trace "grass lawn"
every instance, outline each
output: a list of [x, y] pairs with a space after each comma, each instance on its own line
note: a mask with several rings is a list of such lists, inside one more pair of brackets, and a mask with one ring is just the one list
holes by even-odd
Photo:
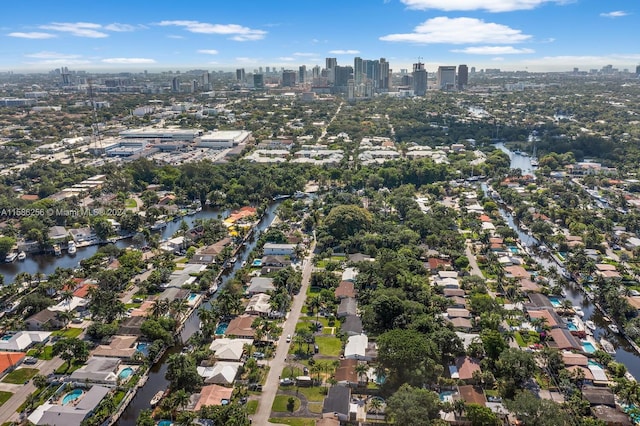
[[246, 407], [247, 413], [250, 415], [252, 415], [256, 413], [258, 408], [258, 400], [251, 400], [247, 402]]
[[130, 199], [132, 198], [125, 200], [125, 207], [128, 208], [135, 208], [137, 207], [137, 203], [135, 199]]
[[514, 332], [514, 336], [515, 340], [520, 347], [524, 347], [527, 346], [523, 338], [519, 332]]
[[[290, 396], [288, 395], [276, 395], [272, 408], [272, 411], [277, 412], [290, 412], [287, 407]], [[295, 397], [290, 398], [294, 398], [294, 404], [293, 413], [300, 408], [301, 401]]]
[[0, 406], [2, 406], [5, 402], [9, 400], [13, 394], [13, 393], [5, 391], [0, 391]]
[[308, 401], [321, 402], [323, 401], [326, 395], [325, 388], [320, 386], [315, 386], [311, 387], [298, 387], [298, 391], [306, 397]]
[[23, 384], [29, 380], [37, 374], [40, 370], [33, 368], [18, 368], [5, 376], [3, 382], [7, 383], [18, 384]]
[[55, 374], [69, 374], [73, 372], [83, 366], [85, 364], [82, 362], [74, 362], [76, 361], [72, 362], [70, 366], [68, 368], [68, 364], [66, 362], [62, 364], [59, 368], [55, 370]]
[[83, 328], [77, 328], [71, 327], [66, 329], [53, 332], [52, 335], [64, 338], [76, 338], [83, 332]]
[[316, 343], [319, 347], [319, 353], [323, 355], [330, 356], [340, 356], [342, 349], [342, 344], [341, 340], [335, 337], [330, 337], [320, 336], [316, 338]]
[[32, 356], [42, 360], [49, 360], [53, 359], [52, 350], [52, 346], [45, 346], [42, 350], [34, 349], [29, 350], [27, 353], [28, 356]]
[[268, 422], [279, 424], [284, 424], [292, 426], [315, 426], [317, 420], [306, 418], [270, 418]]
[[322, 403], [316, 402], [309, 402], [307, 406], [308, 410], [313, 413], [321, 414], [322, 413], [323, 405]]

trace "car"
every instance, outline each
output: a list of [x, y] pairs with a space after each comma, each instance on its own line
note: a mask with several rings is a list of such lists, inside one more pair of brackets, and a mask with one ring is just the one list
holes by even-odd
[[291, 336], [289, 333], [286, 338], [286, 342], [289, 343], [291, 342]]
[[247, 403], [248, 399], [246, 397], [242, 397], [241, 399], [240, 397], [240, 404], [244, 405], [245, 404]]
[[142, 298], [138, 297], [134, 298], [132, 300], [133, 303], [142, 303], [144, 300]]
[[294, 384], [294, 381], [292, 379], [288, 378], [285, 378], [280, 380], [280, 384], [284, 386], [290, 386]]
[[314, 345], [314, 353], [317, 354], [319, 353], [319, 347], [316, 343], [316, 345]]
[[309, 374], [309, 369], [307, 367], [303, 367], [303, 375], [308, 376]]
[[261, 392], [262, 390], [262, 385], [258, 383], [250, 383], [248, 386], [248, 390], [250, 391], [254, 391]]
[[255, 352], [252, 354], [253, 358], [258, 359], [263, 359], [265, 358], [265, 354], [262, 352]]
[[26, 357], [25, 356], [23, 363], [29, 365], [33, 365], [37, 363], [38, 361], [38, 359], [34, 357], [30, 356]]
[[83, 323], [84, 320], [81, 318], [76, 317], [74, 318], [73, 318], [71, 322], [75, 324], [79, 324]]

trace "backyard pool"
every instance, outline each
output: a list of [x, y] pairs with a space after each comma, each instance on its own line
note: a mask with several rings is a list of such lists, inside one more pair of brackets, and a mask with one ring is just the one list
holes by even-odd
[[228, 326], [228, 323], [222, 322], [224, 323], [219, 323], [215, 331], [215, 334], [218, 335], [224, 335], [225, 332]]
[[258, 267], [262, 266], [262, 260], [260, 259], [256, 259], [252, 262], [252, 266], [254, 267]]
[[158, 422], [158, 426], [171, 426], [173, 423], [169, 420], [162, 420]]
[[592, 360], [588, 360], [588, 365], [591, 366], [595, 366], [600, 368], [604, 368], [601, 364], [597, 362]]
[[591, 343], [587, 341], [582, 341], [581, 344], [583, 348], [584, 352], [589, 353], [594, 353], [596, 350], [595, 346]]
[[561, 306], [561, 299], [557, 297], [553, 296], [550, 296], [549, 299], [553, 307], [556, 308]]
[[190, 293], [189, 297], [188, 298], [188, 302], [191, 303], [192, 303], [200, 296], [196, 293]]
[[14, 336], [11, 334], [7, 334], [3, 335], [0, 339], [0, 340], [5, 341], [11, 340], [10, 339]]
[[79, 398], [85, 392], [81, 389], [74, 389], [74, 390], [70, 392], [63, 396], [62, 403], [63, 406]]
[[567, 329], [570, 331], [578, 331], [578, 327], [572, 322], [568, 322], [567, 325]]
[[141, 353], [146, 356], [149, 354], [148, 347], [149, 344], [145, 342], [141, 342], [136, 345], [136, 351]]
[[517, 247], [513, 246], [509, 246], [508, 248], [511, 252], [513, 254], [517, 254], [519, 251]]
[[444, 391], [439, 393], [439, 397], [442, 402], [452, 402], [453, 400], [453, 395], [457, 394], [456, 393], [455, 391]]
[[128, 378], [132, 375], [134, 371], [132, 368], [128, 367], [127, 367], [120, 371], [121, 372], [117, 375], [120, 379], [124, 379]]

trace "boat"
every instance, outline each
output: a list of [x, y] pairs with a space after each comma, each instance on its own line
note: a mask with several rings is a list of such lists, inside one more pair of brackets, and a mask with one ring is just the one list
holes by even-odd
[[576, 315], [578, 315], [580, 317], [584, 317], [585, 314], [580, 306], [574, 306], [572, 307]]
[[601, 338], [599, 342], [603, 350], [609, 354], [614, 354], [617, 352], [616, 351], [612, 343], [607, 340], [603, 338]]
[[56, 256], [60, 256], [61, 254], [61, 250], [59, 245], [55, 244], [54, 246], [53, 244], [53, 249], [55, 257]]
[[69, 241], [67, 246], [68, 254], [72, 255], [76, 253], [77, 251], [77, 249], [75, 244], [73, 241]]
[[620, 331], [617, 325], [612, 323], [608, 325], [609, 330], [616, 334], [618, 334]]
[[293, 197], [297, 199], [303, 198], [307, 195], [304, 192], [300, 191], [296, 191], [293, 196]]
[[283, 194], [281, 195], [275, 195], [277, 196], [273, 197], [273, 201], [276, 201], [289, 198], [291, 197], [291, 195]]
[[207, 294], [211, 296], [211, 295], [215, 294], [218, 289], [218, 284], [217, 282], [213, 282], [211, 286], [209, 288], [207, 292]]
[[17, 257], [18, 260], [21, 261], [25, 260], [26, 258], [26, 253], [24, 251], [20, 251]]
[[530, 163], [532, 167], [537, 167], [539, 166], [539, 162], [537, 158], [535, 157], [531, 157]]
[[19, 253], [11, 252], [6, 255], [5, 260], [6, 263], [10, 263], [14, 262], [17, 258]]
[[247, 261], [246, 260], [242, 262], [241, 267], [243, 267], [243, 268], [247, 265]]
[[228, 261], [232, 264], [235, 264], [237, 261], [237, 257], [233, 256], [235, 257], [233, 257]]
[[150, 402], [151, 407], [155, 407], [160, 401], [163, 397], [165, 392], [163, 391], [158, 391], [153, 397]]
[[163, 229], [167, 227], [167, 223], [163, 221], [159, 220], [158, 220], [151, 226], [151, 230], [159, 230]]
[[590, 320], [588, 320], [584, 322], [585, 326], [589, 329], [593, 331], [596, 329], [596, 326], [594, 322]]

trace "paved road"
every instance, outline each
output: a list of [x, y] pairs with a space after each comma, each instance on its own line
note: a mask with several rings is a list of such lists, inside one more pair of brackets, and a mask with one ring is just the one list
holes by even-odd
[[472, 252], [471, 245], [472, 244], [471, 240], [467, 240], [465, 247], [465, 254], [469, 261], [469, 265], [471, 269], [471, 275], [478, 276], [484, 278], [482, 272], [478, 266], [475, 254]]
[[[30, 380], [27, 385], [13, 385], [3, 383], [0, 389], [3, 390], [13, 392], [12, 397], [0, 407], [0, 424], [10, 421], [19, 421], [19, 414], [15, 412], [24, 402], [30, 394], [34, 392], [36, 388]], [[61, 359], [56, 357], [48, 361], [40, 361], [36, 366], [24, 366], [27, 367], [34, 367], [40, 369], [39, 374], [46, 376], [53, 372], [65, 362]]]
[[293, 338], [295, 327], [301, 315], [301, 311], [304, 305], [307, 290], [309, 286], [311, 273], [313, 269], [313, 253], [315, 249], [315, 241], [311, 244], [310, 253], [304, 260], [302, 279], [302, 285], [299, 293], [295, 297], [288, 317], [284, 324], [282, 334], [278, 343], [274, 359], [269, 362], [270, 368], [259, 402], [259, 406], [255, 415], [251, 416], [252, 424], [257, 425], [271, 425], [268, 421], [271, 415], [271, 409], [279, 387], [279, 379], [286, 364], [286, 360], [291, 343], [286, 343], [286, 336], [290, 334]]

